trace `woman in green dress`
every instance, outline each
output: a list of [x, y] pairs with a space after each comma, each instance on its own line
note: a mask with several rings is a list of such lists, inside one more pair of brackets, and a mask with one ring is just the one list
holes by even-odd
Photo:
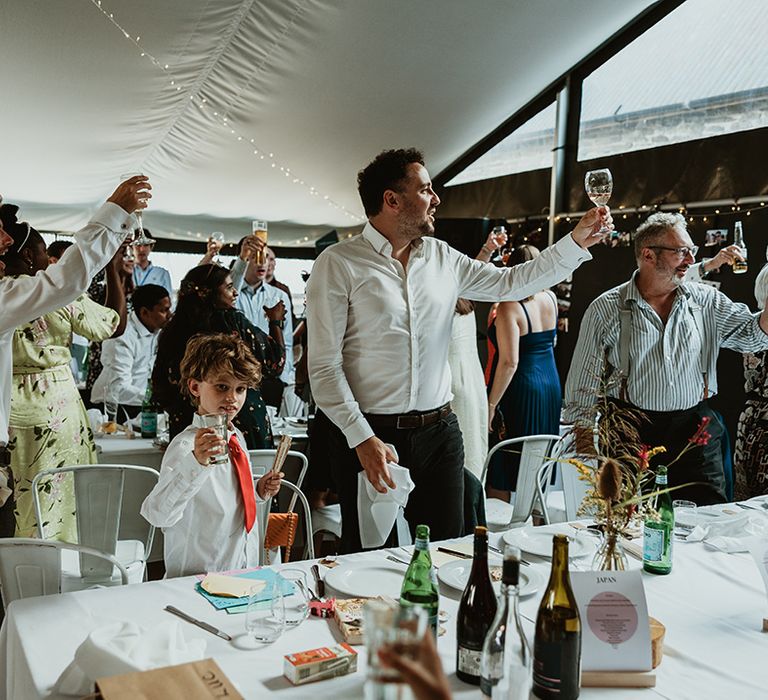
[[[188, 341], [194, 335], [202, 333], [225, 333], [236, 334], [244, 340], [262, 366], [262, 375], [266, 377], [280, 377], [286, 359], [281, 327], [286, 311], [282, 301], [265, 311], [270, 321], [270, 336], [256, 327], [234, 306], [237, 294], [228, 270], [217, 264], [204, 264], [191, 269], [181, 282], [175, 314], [159, 335], [157, 354], [152, 376], [153, 397], [169, 415], [169, 433], [171, 438], [189, 426], [195, 409], [180, 387], [179, 367]], [[249, 449], [273, 448], [272, 437], [264, 402], [259, 389], [250, 388], [243, 408], [233, 422], [243, 432]]]
[[[70, 345], [73, 332], [93, 340], [102, 340], [121, 333], [125, 325], [125, 301], [118, 275], [118, 269], [123, 253], [122, 247], [110, 265], [108, 308], [94, 303], [84, 294], [70, 304], [17, 328], [13, 340], [13, 377], [9, 434], [10, 467], [14, 482], [16, 537], [36, 537], [37, 529], [31, 487], [32, 480], [39, 472], [65, 466], [97, 462], [93, 435], [71, 371]], [[37, 231], [24, 222], [16, 222], [16, 206], [4, 205], [0, 210], [4, 229], [14, 238], [14, 244], [2, 258], [6, 266], [6, 275], [33, 275], [49, 266], [45, 243]], [[77, 542], [72, 478], [54, 477], [41, 485], [41, 505], [46, 538]]]

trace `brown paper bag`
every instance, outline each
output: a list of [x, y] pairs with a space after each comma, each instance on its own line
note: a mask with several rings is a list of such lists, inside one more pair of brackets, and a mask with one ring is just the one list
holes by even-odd
[[205, 659], [200, 661], [165, 667], [148, 671], [125, 674], [97, 679], [96, 684], [96, 697], [105, 700], [182, 700], [210, 698], [225, 698], [233, 700], [243, 700], [243, 696], [238, 692], [213, 659]]

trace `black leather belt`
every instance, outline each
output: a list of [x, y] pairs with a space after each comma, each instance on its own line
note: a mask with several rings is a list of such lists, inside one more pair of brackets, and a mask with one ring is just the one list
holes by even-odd
[[364, 414], [364, 416], [372, 428], [414, 429], [428, 426], [434, 424], [451, 413], [451, 407], [450, 402], [434, 410], [423, 412], [410, 412], [405, 414], [395, 415], [369, 414]]

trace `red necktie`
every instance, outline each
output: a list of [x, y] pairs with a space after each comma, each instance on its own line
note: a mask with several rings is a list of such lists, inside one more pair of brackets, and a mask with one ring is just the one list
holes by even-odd
[[243, 499], [245, 514], [245, 523], [246, 531], [250, 532], [254, 524], [256, 511], [256, 503], [253, 480], [249, 460], [247, 455], [241, 448], [236, 435], [233, 433], [229, 440], [228, 446], [231, 459], [235, 467], [237, 474]]

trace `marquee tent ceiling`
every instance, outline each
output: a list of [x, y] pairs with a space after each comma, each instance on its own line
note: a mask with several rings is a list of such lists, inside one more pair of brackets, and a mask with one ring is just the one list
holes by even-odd
[[155, 190], [145, 224], [158, 236], [184, 237], [221, 229], [233, 240], [249, 229], [250, 218], [269, 219], [272, 240], [279, 245], [306, 245], [329, 229], [360, 225], [363, 214], [355, 188], [355, 174], [376, 152], [388, 147], [415, 145], [425, 149], [429, 171], [436, 174], [578, 61], [653, 3], [646, 0], [209, 0], [0, 0], [0, 48], [3, 92], [0, 126], [2, 175], [0, 190], [39, 229], [73, 230], [86, 222], [89, 211], [111, 190], [120, 174], [138, 170], [150, 174]]

